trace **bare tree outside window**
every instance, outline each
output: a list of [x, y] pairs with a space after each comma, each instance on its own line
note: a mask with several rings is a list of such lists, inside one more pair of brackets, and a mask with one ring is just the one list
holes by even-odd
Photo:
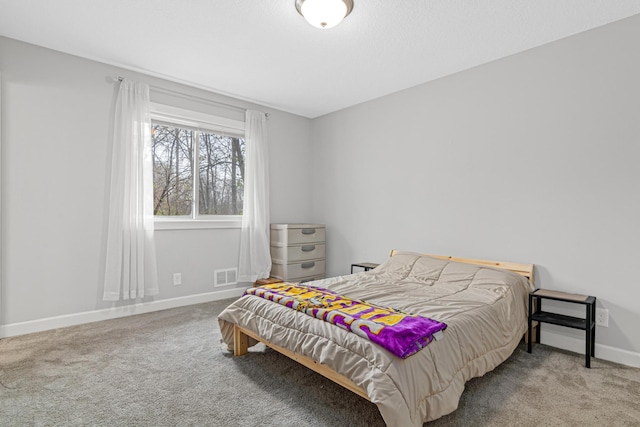
[[245, 142], [243, 138], [200, 132], [199, 149], [199, 215], [241, 215], [243, 206], [244, 158]]
[[154, 214], [158, 216], [193, 216], [193, 208], [197, 199], [197, 215], [241, 215], [243, 207], [245, 139], [241, 137], [225, 135], [208, 131], [186, 129], [175, 126], [153, 123], [154, 206]]

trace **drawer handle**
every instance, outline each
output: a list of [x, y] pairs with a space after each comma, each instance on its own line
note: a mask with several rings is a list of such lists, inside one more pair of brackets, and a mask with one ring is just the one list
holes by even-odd
[[313, 268], [315, 266], [315, 262], [306, 262], [308, 263], [303, 263], [301, 264], [301, 268], [306, 269]]
[[316, 246], [314, 245], [305, 245], [307, 246], [302, 246], [301, 249], [304, 252], [310, 252], [314, 250]]
[[316, 230], [315, 228], [305, 228], [307, 229], [302, 229], [302, 234], [306, 235], [310, 235], [315, 234]]

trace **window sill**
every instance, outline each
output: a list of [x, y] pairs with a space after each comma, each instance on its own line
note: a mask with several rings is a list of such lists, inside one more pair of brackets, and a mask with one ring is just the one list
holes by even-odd
[[154, 230], [180, 230], [203, 229], [230, 229], [241, 228], [242, 224], [242, 219], [216, 220], [200, 220], [184, 219], [182, 220], [154, 220]]

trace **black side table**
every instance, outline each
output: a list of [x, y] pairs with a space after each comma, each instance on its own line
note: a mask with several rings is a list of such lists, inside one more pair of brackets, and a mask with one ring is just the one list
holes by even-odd
[[379, 264], [374, 263], [362, 262], [360, 263], [355, 263], [351, 264], [351, 272], [353, 275], [353, 271], [354, 267], [364, 268], [364, 271], [368, 271], [372, 269], [377, 267]]
[[[586, 335], [585, 366], [590, 369], [590, 357], [594, 356], [595, 340], [596, 297], [568, 293], [557, 291], [542, 289], [537, 289], [529, 294], [528, 337], [528, 343], [527, 352], [532, 353], [532, 325], [533, 321], [539, 322], [536, 331], [536, 341], [540, 343], [540, 335], [541, 323], [548, 323], [576, 329], [584, 330]], [[576, 304], [581, 304], [585, 305], [585, 318], [581, 318], [542, 311], [542, 299], [553, 300]], [[535, 312], [533, 308], [535, 305]]]

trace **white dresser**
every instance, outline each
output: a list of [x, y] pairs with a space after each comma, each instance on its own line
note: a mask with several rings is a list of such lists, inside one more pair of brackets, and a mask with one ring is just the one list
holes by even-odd
[[325, 278], [326, 233], [324, 224], [303, 224], [293, 223], [291, 224], [271, 224], [270, 233], [271, 238], [270, 249], [272, 263], [271, 276], [280, 279], [288, 281], [302, 282]]

